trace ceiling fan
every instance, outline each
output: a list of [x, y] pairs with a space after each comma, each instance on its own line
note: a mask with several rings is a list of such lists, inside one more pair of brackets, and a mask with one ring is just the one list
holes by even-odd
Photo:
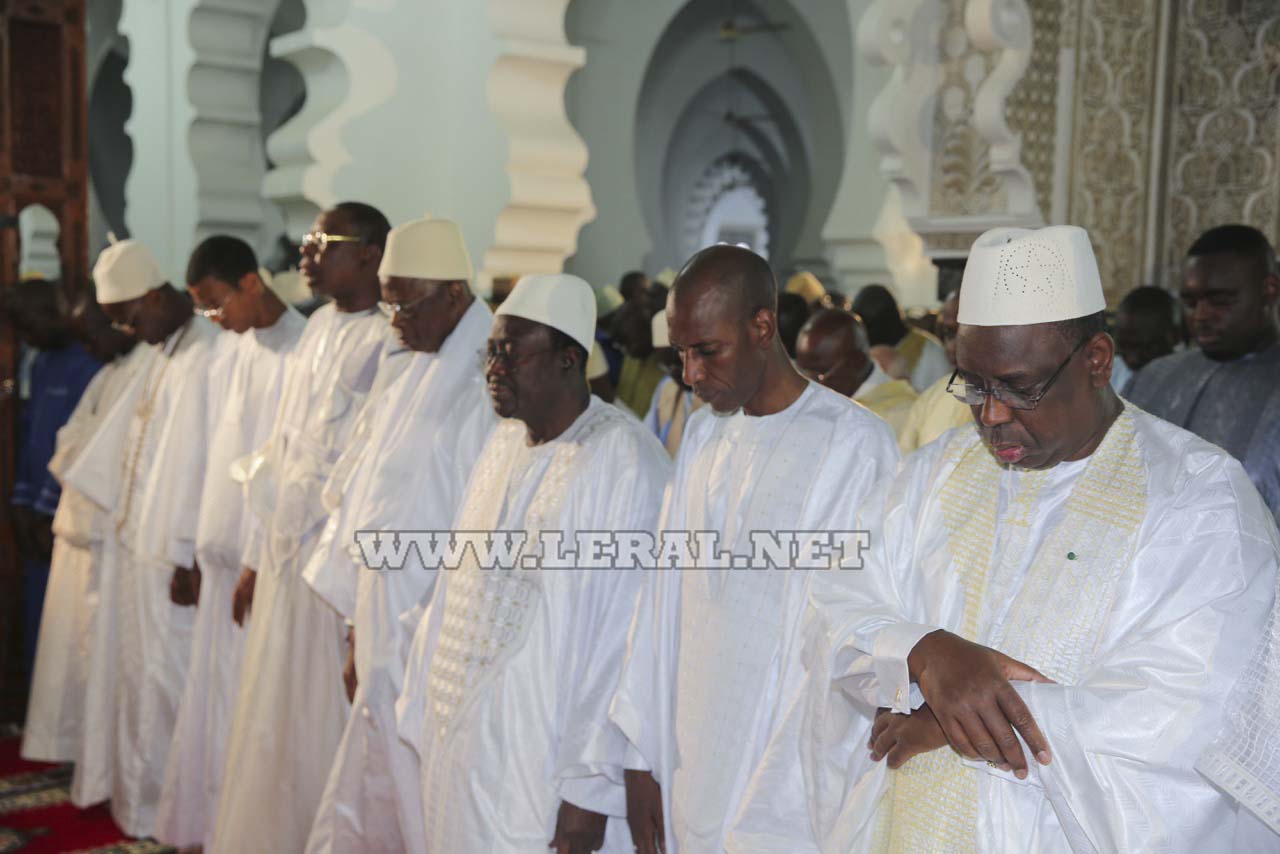
[[[739, 24], [736, 12], [737, 0], [727, 0], [727, 18], [720, 26], [717, 36], [718, 40], [726, 44], [728, 51], [727, 58], [726, 77], [729, 77], [737, 66], [736, 57], [738, 40], [745, 36], [784, 31], [790, 29], [790, 25], [784, 22], [765, 20], [749, 24]], [[719, 113], [720, 119], [736, 130], [749, 127], [758, 123], [772, 123], [777, 121], [776, 117], [767, 113], [743, 114], [735, 109], [735, 100], [732, 89], [728, 93], [727, 103], [724, 110]]]

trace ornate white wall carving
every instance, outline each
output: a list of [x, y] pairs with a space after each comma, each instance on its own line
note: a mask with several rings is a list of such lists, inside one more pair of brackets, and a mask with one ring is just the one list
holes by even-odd
[[261, 251], [271, 236], [262, 233], [265, 219], [262, 180], [266, 166], [261, 143], [260, 80], [265, 43], [277, 0], [200, 0], [190, 13], [188, 28], [193, 57], [185, 82], [192, 112], [186, 143], [196, 175], [197, 207], [194, 241], [216, 233], [228, 233], [240, 237]]
[[510, 199], [498, 215], [492, 244], [484, 255], [483, 268], [493, 276], [560, 271], [566, 258], [575, 252], [579, 229], [596, 215], [586, 178], [587, 148], [568, 121], [564, 104], [566, 84], [570, 75], [585, 63], [585, 50], [567, 43], [563, 23], [568, 0], [489, 0], [489, 17], [501, 51], [488, 76], [488, 105], [507, 134], [507, 160], [505, 167], [510, 183]]
[[1143, 282], [1143, 237], [1147, 215], [1149, 164], [1154, 142], [1153, 99], [1158, 41], [1158, 0], [1081, 0], [1071, 171], [1072, 177], [1069, 221], [1089, 229], [1105, 287], [1112, 300]]
[[1167, 281], [1175, 277], [1192, 242], [1206, 228], [1230, 222], [1241, 222], [1256, 226], [1275, 241], [1280, 235], [1280, 42], [1280, 6], [1270, 0], [1244, 0], [1236, 5], [1193, 0], [1179, 0], [1173, 84], [1174, 102], [1169, 133], [1169, 156], [1165, 181], [1168, 191], [1163, 260]]
[[[307, 230], [319, 209], [343, 201], [334, 185], [337, 173], [354, 159], [342, 137], [348, 122], [390, 97], [398, 81], [394, 59], [387, 45], [365, 29], [346, 23], [349, 0], [312, 0], [308, 5], [308, 27], [273, 39], [269, 49], [273, 57], [292, 63], [303, 76], [307, 96], [302, 110], [268, 137], [267, 150], [275, 166], [262, 178], [261, 193], [283, 208], [286, 232], [296, 238]], [[379, 200], [361, 198], [376, 204]]]
[[977, 235], [996, 225], [1039, 225], [1043, 220], [1032, 175], [1022, 162], [1022, 138], [1005, 117], [1010, 98], [1030, 64], [1032, 53], [1031, 17], [1026, 0], [876, 0], [862, 19], [858, 35], [859, 47], [875, 60], [891, 67], [890, 80], [870, 107], [868, 120], [874, 137], [883, 154], [882, 171], [898, 190], [902, 212], [911, 228], [924, 240], [925, 251], [932, 256], [962, 255]]
[[1064, 14], [1063, 5], [1076, 0], [1028, 0], [1032, 43], [1028, 67], [1007, 99], [1006, 117], [1009, 125], [1019, 136], [1021, 160], [1034, 182], [1037, 205], [1045, 221], [1053, 220], [1055, 181], [1055, 158], [1059, 149], [1058, 127], [1060, 78], [1062, 46], [1071, 35], [1063, 30], [1069, 15]]

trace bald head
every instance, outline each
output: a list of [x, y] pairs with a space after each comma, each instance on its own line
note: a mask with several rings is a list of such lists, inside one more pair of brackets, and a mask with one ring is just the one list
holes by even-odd
[[715, 291], [725, 312], [736, 312], [744, 322], [762, 308], [776, 312], [777, 286], [771, 269], [764, 259], [748, 249], [724, 244], [707, 248], [694, 255], [685, 265], [673, 283], [669, 299], [679, 301], [684, 297]]
[[854, 351], [866, 352], [869, 347], [866, 330], [859, 317], [852, 313], [834, 309], [823, 309], [813, 314], [801, 331], [811, 339], [824, 341], [829, 340], [836, 343], [843, 352], [850, 353]]
[[749, 414], [767, 414], [787, 405], [804, 389], [805, 382], [795, 371], [778, 335], [776, 282], [768, 263], [750, 250], [720, 244], [697, 253], [684, 267], [672, 285], [666, 307], [671, 344], [682, 360], [684, 382], [716, 411], [729, 412], [743, 407]]
[[808, 377], [846, 396], [852, 396], [866, 379], [870, 371], [867, 333], [860, 319], [852, 313], [833, 309], [824, 309], [815, 313], [801, 330], [797, 340], [796, 363]]

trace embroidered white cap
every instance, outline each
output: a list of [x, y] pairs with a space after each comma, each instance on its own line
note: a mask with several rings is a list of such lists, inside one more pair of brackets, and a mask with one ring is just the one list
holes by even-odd
[[1053, 226], [1040, 229], [996, 228], [981, 235], [971, 249], [963, 276], [958, 314], [959, 324], [983, 326], [1025, 325], [1061, 321], [1094, 314], [1105, 309], [1106, 303], [1097, 263], [1087, 232], [1078, 226]]
[[595, 380], [608, 374], [608, 365], [607, 360], [603, 352], [598, 343], [593, 341], [590, 351], [586, 367], [586, 375], [588, 380]]
[[589, 353], [593, 344], [596, 322], [596, 306], [595, 295], [591, 286], [579, 277], [568, 274], [537, 274], [522, 277], [496, 311], [495, 316], [511, 315], [541, 323], [563, 332], [582, 346]]
[[101, 304], [119, 303], [135, 299], [166, 283], [154, 257], [146, 247], [136, 240], [126, 239], [111, 244], [101, 252], [93, 269], [93, 277], [97, 301]]
[[653, 349], [671, 347], [667, 322], [667, 312], [663, 309], [654, 315], [651, 321], [651, 336]]
[[398, 277], [444, 281], [472, 281], [473, 269], [464, 239], [458, 226], [450, 220], [424, 218], [402, 224], [389, 232], [378, 272], [380, 277]]

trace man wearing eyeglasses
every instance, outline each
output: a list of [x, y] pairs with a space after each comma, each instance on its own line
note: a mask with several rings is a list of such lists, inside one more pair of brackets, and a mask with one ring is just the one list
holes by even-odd
[[[863, 524], [873, 538], [863, 572], [828, 574], [815, 584], [810, 673], [816, 698], [803, 731], [818, 734], [794, 766], [779, 755], [772, 779], [807, 780], [806, 795], [790, 826], [801, 829], [788, 851], [1231, 851], [1237, 806], [1194, 769], [1197, 759], [1224, 720], [1224, 703], [1266, 622], [1275, 588], [1279, 544], [1269, 513], [1238, 463], [1213, 445], [1122, 402], [1108, 383], [1115, 345], [1104, 331], [1102, 287], [1088, 235], [1080, 228], [1060, 226], [1039, 230], [997, 229], [981, 236], [971, 251], [960, 296], [957, 365], [950, 390], [970, 407], [978, 430], [954, 429], [910, 457]], [[778, 825], [765, 784], [739, 830], [745, 840]]]
[[380, 293], [377, 274], [389, 228], [386, 217], [369, 205], [347, 201], [319, 214], [303, 246], [301, 271], [314, 292], [331, 300], [312, 315], [286, 365], [271, 439], [241, 465], [253, 521], [232, 606], [237, 623], [252, 615], [246, 634], [239, 692], [232, 718], [222, 790], [218, 798], [209, 851], [302, 851], [350, 710], [340, 677], [346, 650], [343, 618], [305, 583], [301, 573], [320, 539], [329, 513], [323, 501], [324, 486], [342, 452], [348, 447], [389, 338], [386, 322], [376, 307]]
[[399, 531], [447, 531], [458, 508], [467, 478], [495, 422], [477, 353], [485, 344], [492, 321], [492, 312], [471, 291], [472, 268], [462, 233], [455, 223], [442, 219], [419, 219], [391, 230], [379, 271], [383, 300], [379, 304], [403, 346], [387, 356], [366, 406], [358, 438], [340, 460], [325, 495], [334, 510], [303, 574], [311, 586], [354, 626], [348, 672], [353, 674], [352, 709], [307, 846], [312, 854], [426, 851], [417, 756], [398, 736], [395, 713], [416, 621], [406, 619], [428, 603], [436, 577], [436, 567], [426, 567], [420, 554], [410, 549], [404, 567], [384, 568], [369, 563], [357, 544], [357, 532], [378, 532], [389, 540]]
[[[441, 574], [417, 635], [397, 710], [400, 734], [416, 748], [420, 761], [426, 851], [507, 854], [549, 850], [562, 854], [630, 852], [621, 773], [627, 745], [609, 725], [607, 709], [620, 667], [640, 576], [630, 561], [617, 567], [606, 557], [578, 550], [578, 533], [653, 531], [670, 465], [663, 447], [638, 421], [589, 393], [585, 368], [595, 329], [595, 298], [588, 283], [569, 275], [538, 275], [522, 278], [499, 308], [485, 350], [487, 384], [493, 408], [501, 418], [473, 470], [453, 528], [458, 531], [526, 532], [522, 554], [485, 571], [470, 550], [455, 570]], [[534, 565], [559, 556], [541, 553], [539, 533], [560, 534], [565, 549], [579, 551], [570, 566]]]
[[136, 336], [153, 354], [68, 471], [65, 481], [109, 513], [98, 578], [98, 596], [86, 687], [86, 723], [72, 787], [72, 801], [83, 807], [110, 798], [112, 817], [129, 836], [152, 835], [160, 787], [189, 659], [199, 576], [195, 553], [195, 521], [206, 462], [205, 438], [212, 415], [208, 402], [210, 387], [218, 382], [209, 371], [219, 332], [208, 320], [193, 316], [191, 299], [168, 284], [148, 250], [139, 242], [125, 239], [104, 249], [93, 270], [98, 302], [116, 327]]
[[193, 513], [195, 556], [201, 576], [190, 660], [164, 777], [154, 835], [162, 841], [181, 848], [207, 844], [218, 792], [221, 788], [226, 745], [240, 677], [245, 632], [233, 619], [233, 596], [242, 568], [250, 521], [241, 484], [232, 478], [233, 463], [261, 446], [270, 438], [278, 407], [286, 360], [298, 343], [307, 322], [300, 313], [284, 304], [262, 281], [253, 248], [235, 236], [215, 235], [199, 244], [188, 261], [187, 278], [197, 314], [209, 318], [229, 332], [210, 355], [209, 432], [206, 437], [184, 436], [185, 447], [202, 443], [207, 450], [206, 474], [198, 494], [198, 511]]

